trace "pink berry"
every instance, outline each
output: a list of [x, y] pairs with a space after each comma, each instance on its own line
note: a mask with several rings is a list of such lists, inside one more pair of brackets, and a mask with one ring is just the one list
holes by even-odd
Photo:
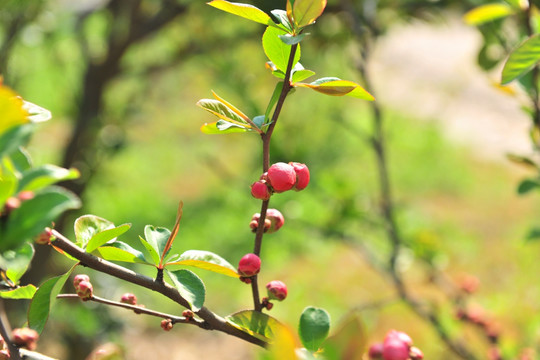
[[295, 191], [299, 191], [302, 190], [308, 186], [310, 179], [310, 175], [308, 167], [304, 164], [295, 162], [290, 162], [289, 164], [294, 168], [296, 176], [296, 182], [294, 188]]
[[412, 347], [413, 342], [409, 335], [403, 332], [398, 331], [394, 330], [390, 330], [386, 335], [384, 341], [386, 341], [390, 339], [395, 338], [405, 343], [408, 347]]
[[269, 299], [274, 299], [280, 301], [284, 300], [287, 296], [287, 289], [286, 285], [282, 281], [274, 280], [275, 281], [270, 281], [266, 286], [268, 294]]
[[251, 185], [251, 193], [254, 198], [266, 201], [270, 199], [271, 194], [270, 190], [267, 185], [267, 184], [264, 180], [261, 180], [257, 181]]
[[275, 192], [280, 193], [292, 189], [296, 182], [296, 173], [293, 166], [282, 162], [279, 162], [274, 164], [269, 168], [268, 173], [268, 179], [271, 186]]
[[137, 299], [135, 295], [131, 293], [124, 293], [121, 298], [121, 302], [126, 304], [135, 305], [137, 304]]
[[383, 346], [383, 358], [386, 360], [405, 360], [409, 359], [409, 346], [404, 342], [396, 338], [391, 338], [384, 341]]
[[80, 275], [76, 275], [73, 281], [73, 284], [76, 290], [78, 289], [80, 282], [84, 281], [89, 282], [90, 282], [90, 279], [88, 275], [82, 274], [78, 274]]
[[376, 343], [371, 345], [368, 351], [368, 355], [370, 360], [380, 360], [382, 359], [383, 351], [383, 343]]
[[267, 212], [266, 216], [266, 220], [270, 220], [270, 226], [268, 230], [268, 233], [273, 233], [280, 229], [284, 224], [284, 218], [281, 212], [276, 209], [268, 209]]
[[415, 347], [411, 347], [409, 356], [411, 360], [422, 360], [424, 357], [423, 353], [419, 348]]
[[81, 281], [78, 285], [77, 291], [77, 295], [84, 301], [90, 300], [93, 296], [93, 288], [92, 284], [88, 281]]
[[37, 346], [37, 342], [40, 335], [34, 330], [29, 328], [18, 328], [13, 330], [12, 335], [13, 343], [21, 347], [24, 347], [30, 350], [34, 350]]
[[255, 254], [249, 253], [242, 257], [239, 262], [238, 269], [238, 273], [243, 277], [251, 277], [259, 273], [261, 265], [261, 261], [259, 257]]
[[[250, 227], [254, 233], [257, 230], [260, 218], [260, 213], [255, 213], [252, 218], [250, 223]], [[266, 220], [265, 218], [264, 228], [264, 232], [267, 232], [271, 225], [271, 221], [267, 218]]]

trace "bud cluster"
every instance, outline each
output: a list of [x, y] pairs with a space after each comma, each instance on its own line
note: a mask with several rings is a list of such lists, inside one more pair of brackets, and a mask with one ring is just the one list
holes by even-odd
[[370, 346], [368, 354], [370, 360], [420, 360], [424, 358], [422, 351], [413, 345], [412, 339], [406, 333], [394, 330], [390, 330], [386, 335], [382, 343], [376, 343]]
[[76, 275], [74, 279], [73, 284], [77, 294], [81, 300], [86, 301], [92, 299], [93, 295], [93, 287], [88, 276], [83, 274], [79, 274], [81, 275]]
[[12, 339], [13, 343], [19, 347], [26, 348], [30, 350], [35, 350], [37, 346], [37, 342], [39, 338], [39, 334], [35, 330], [28, 328], [17, 328], [12, 331]]
[[161, 328], [165, 331], [170, 331], [173, 327], [173, 323], [171, 319], [165, 319], [161, 321]]
[[20, 207], [23, 202], [31, 199], [34, 197], [34, 193], [31, 191], [21, 191], [21, 192], [16, 195], [17, 196], [12, 196], [7, 199], [4, 205], [3, 209], [0, 209], [0, 216], [6, 216], [14, 210]]
[[137, 299], [135, 295], [131, 293], [126, 293], [122, 295], [121, 299], [121, 303], [123, 303], [131, 305], [137, 305]]
[[[268, 209], [266, 215], [264, 223], [264, 233], [274, 233], [282, 227], [284, 223], [284, 218], [280, 211], [276, 209]], [[260, 219], [260, 213], [255, 213], [252, 218], [250, 223], [250, 227], [252, 230], [252, 232], [256, 232]]]
[[304, 164], [293, 162], [285, 163], [279, 162], [272, 165], [268, 170], [268, 171], [261, 175], [260, 179], [251, 185], [251, 193], [253, 197], [262, 200], [268, 200], [273, 193], [279, 193], [291, 190], [299, 191], [304, 189], [309, 184], [310, 176], [308, 167]]

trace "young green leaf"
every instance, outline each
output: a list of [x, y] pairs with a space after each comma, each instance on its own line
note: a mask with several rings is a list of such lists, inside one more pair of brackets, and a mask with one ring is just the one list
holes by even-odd
[[314, 71], [308, 70], [303, 69], [303, 70], [294, 71], [293, 73], [291, 82], [294, 84], [294, 83], [302, 81], [316, 74], [315, 73]]
[[197, 106], [198, 106], [218, 117], [223, 120], [230, 122], [239, 126], [245, 127], [249, 128], [249, 124], [241, 117], [237, 114], [225, 104], [218, 100], [210, 99], [202, 99], [197, 102]]
[[177, 265], [191, 266], [207, 270], [232, 277], [239, 277], [234, 267], [224, 259], [218, 255], [208, 251], [196, 250], [189, 250], [167, 263], [166, 266]]
[[5, 233], [3, 238], [0, 242], [0, 252], [4, 251], [15, 245], [20, 244], [22, 240], [30, 239], [39, 234], [57, 218], [61, 214], [66, 210], [73, 209], [80, 207], [80, 200], [72, 193], [62, 188], [53, 186], [36, 193], [34, 198], [23, 202], [19, 208], [14, 210], [10, 215], [10, 226]]
[[201, 309], [205, 300], [205, 286], [201, 279], [194, 273], [188, 270], [182, 269], [183, 270], [171, 271], [165, 270], [171, 279], [175, 287], [183, 298], [190, 304], [191, 310], [196, 311]]
[[276, 26], [276, 24], [271, 20], [270, 16], [263, 11], [254, 6], [249, 4], [230, 2], [223, 0], [213, 0], [207, 4], [216, 8], [230, 13], [247, 19], [253, 21], [266, 25]]
[[22, 174], [22, 178], [19, 183], [19, 187], [18, 191], [30, 190], [33, 191], [48, 186], [57, 182], [79, 178], [80, 174], [78, 170], [73, 168], [71, 169], [67, 169], [49, 164], [27, 170]]
[[85, 249], [92, 238], [97, 234], [105, 230], [114, 228], [114, 224], [110, 221], [100, 217], [93, 215], [83, 215], [76, 219], [74, 225], [74, 229], [76, 240], [76, 244], [80, 247]]
[[123, 225], [98, 232], [89, 240], [86, 249], [87, 252], [91, 252], [110, 241], [114, 241], [117, 237], [123, 234], [129, 230], [132, 224], [123, 224]]
[[284, 325], [274, 318], [258, 311], [250, 310], [245, 310], [230, 315], [226, 317], [226, 321], [228, 322], [237, 328], [258, 338], [266, 342], [271, 342], [276, 338], [276, 334], [284, 328]]
[[156, 227], [149, 225], [147, 225], [144, 230], [145, 234], [145, 238], [139, 237], [141, 242], [148, 252], [151, 258], [147, 260], [151, 260], [155, 266], [158, 266], [160, 262], [160, 254], [162, 254], [164, 250], [171, 233], [168, 229], [161, 227]]
[[29, 284], [29, 285], [22, 286], [12, 290], [4, 291], [0, 291], [0, 298], [11, 299], [15, 300], [16, 299], [32, 299], [37, 289], [34, 285]]
[[294, 83], [294, 87], [306, 87], [327, 95], [336, 96], [349, 96], [359, 98], [364, 100], [373, 101], [375, 98], [359, 85], [351, 81], [343, 80], [337, 78], [329, 77], [319, 79], [309, 84], [301, 83]]
[[537, 64], [540, 59], [540, 34], [537, 34], [530, 37], [511, 53], [503, 68], [502, 75], [502, 79], [501, 83], [504, 85], [522, 76], [533, 68]]
[[[283, 35], [287, 33], [283, 30], [271, 27], [268, 26], [262, 37], [262, 42], [264, 51], [270, 61], [280, 70], [285, 74], [286, 71], [291, 51], [291, 46], [284, 43], [278, 36]], [[294, 56], [293, 66], [299, 61], [301, 54], [300, 47], [299, 45]]]
[[293, 33], [293, 27], [287, 15], [286, 11], [279, 9], [275, 9], [270, 12], [273, 14], [279, 24], [283, 26], [283, 29], [289, 33]]
[[149, 263], [145, 258], [144, 254], [125, 243], [120, 241], [116, 241], [106, 246], [102, 246], [97, 249], [103, 259], [111, 261], [116, 261], [132, 263], [138, 263], [142, 264], [153, 265], [153, 263]]
[[158, 267], [158, 268], [162, 270], [165, 258], [165, 257], [171, 248], [174, 240], [178, 232], [181, 218], [182, 218], [183, 211], [182, 210], [183, 206], [183, 202], [181, 200], [180, 202], [177, 210], [177, 214], [175, 224], [171, 233], [165, 245], [161, 255], [160, 260]]
[[299, 335], [303, 345], [308, 350], [312, 352], [316, 352], [324, 341], [328, 335], [330, 327], [330, 316], [324, 309], [312, 307], [307, 307], [303, 312], [300, 318], [299, 329]]
[[302, 41], [305, 36], [309, 34], [305, 34], [295, 35], [295, 36], [288, 34], [284, 34], [286, 35], [279, 35], [279, 37], [283, 43], [284, 43], [287, 45], [293, 45], [297, 44], [301, 41]]
[[328, 359], [337, 359], [362, 360], [368, 339], [360, 316], [356, 313], [352, 313], [343, 320], [338, 330], [331, 336], [327, 340], [324, 344], [324, 353]]
[[0, 131], [0, 158], [10, 154], [13, 152], [18, 150], [21, 145], [25, 143], [32, 133], [34, 128], [34, 124], [26, 124], [24, 125], [20, 125], [9, 128], [8, 130], [4, 132]]
[[279, 99], [283, 86], [284, 82], [278, 82], [275, 87], [270, 101], [268, 104], [265, 114], [266, 119], [270, 119], [272, 110], [276, 104]]
[[531, 178], [529, 179], [525, 179], [521, 181], [518, 187], [517, 192], [519, 195], [523, 195], [531, 191], [536, 189], [536, 190], [540, 189], [540, 179], [535, 178]]
[[467, 12], [463, 17], [464, 21], [469, 25], [477, 26], [498, 19], [505, 17], [514, 13], [514, 9], [506, 4], [502, 3], [492, 3], [478, 6]]
[[27, 270], [30, 264], [34, 254], [34, 249], [32, 245], [28, 243], [26, 243], [16, 249], [5, 252], [0, 257], [0, 268], [6, 269], [5, 270], [7, 278], [16, 285]]
[[307, 26], [314, 23], [317, 18], [322, 14], [326, 6], [327, 2], [326, 0], [295, 0], [292, 9], [293, 17], [296, 24], [299, 28]]
[[56, 298], [72, 272], [77, 265], [76, 264], [67, 272], [63, 275], [49, 279], [42, 284], [35, 293], [29, 307], [28, 314], [28, 326], [40, 333], [41, 333], [44, 328], [49, 316], [52, 307], [56, 301]]
[[244, 126], [240, 126], [223, 120], [219, 120], [219, 121], [211, 123], [206, 123], [202, 125], [200, 129], [202, 133], [209, 134], [220, 134], [237, 133], [250, 131]]

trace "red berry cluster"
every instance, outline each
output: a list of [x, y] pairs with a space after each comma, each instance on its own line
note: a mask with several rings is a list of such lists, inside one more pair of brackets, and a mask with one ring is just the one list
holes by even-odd
[[291, 190], [299, 191], [304, 189], [309, 184], [310, 176], [308, 167], [304, 164], [293, 162], [285, 163], [279, 162], [272, 165], [267, 172], [261, 175], [260, 179], [251, 185], [251, 193], [253, 197], [262, 200], [268, 200], [273, 193], [279, 193]]
[[424, 358], [422, 351], [416, 347], [412, 346], [413, 344], [412, 339], [406, 333], [394, 330], [390, 330], [386, 335], [383, 342], [371, 345], [368, 352], [369, 359], [374, 360], [420, 360]]
[[81, 300], [86, 301], [92, 299], [93, 295], [93, 287], [88, 276], [83, 274], [82, 274], [75, 276], [73, 283], [74, 286], [77, 294], [81, 299]]
[[[281, 212], [276, 209], [268, 209], [266, 215], [264, 223], [264, 233], [273, 233], [280, 229], [284, 224], [284, 218]], [[253, 216], [249, 225], [252, 230], [252, 232], [256, 232], [260, 219], [260, 213], [255, 213]]]

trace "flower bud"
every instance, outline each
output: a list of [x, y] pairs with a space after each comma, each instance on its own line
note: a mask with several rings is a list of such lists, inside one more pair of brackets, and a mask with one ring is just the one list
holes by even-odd
[[84, 301], [90, 300], [93, 296], [93, 288], [92, 284], [88, 281], [82, 281], [78, 284], [77, 291], [77, 295]]
[[370, 360], [382, 360], [383, 352], [383, 343], [377, 343], [373, 344], [369, 347], [368, 354]]
[[405, 360], [409, 359], [409, 355], [412, 344], [412, 339], [405, 333], [394, 330], [390, 330], [385, 337], [383, 344], [383, 356], [385, 360]]
[[280, 229], [284, 224], [284, 218], [281, 212], [276, 209], [268, 209], [267, 212], [266, 217], [266, 221], [270, 220], [270, 224], [269, 228], [267, 232], [269, 233], [273, 233]]
[[422, 360], [424, 357], [423, 353], [419, 348], [415, 347], [411, 347], [409, 356], [411, 360]]
[[287, 296], [287, 289], [286, 285], [282, 281], [274, 280], [275, 281], [270, 281], [266, 286], [269, 299], [272, 299], [280, 301], [284, 300]]
[[76, 290], [78, 290], [79, 284], [83, 281], [90, 282], [90, 279], [88, 275], [83, 274], [79, 274], [74, 277], [73, 284]]
[[275, 192], [280, 193], [292, 189], [296, 182], [296, 174], [294, 169], [291, 165], [281, 162], [279, 162], [274, 164], [269, 168], [268, 173], [268, 179], [271, 186]]
[[0, 350], [0, 360], [9, 360], [10, 358], [10, 356], [8, 350], [4, 349], [5, 350]]
[[[250, 223], [250, 227], [252, 230], [252, 232], [256, 232], [260, 218], [260, 214], [259, 213], [255, 213], [252, 218]], [[271, 221], [267, 218], [266, 220], [265, 218], [264, 228], [264, 232], [267, 232], [271, 225]]]
[[55, 238], [52, 234], [52, 230], [49, 228], [45, 228], [45, 230], [35, 238], [35, 240], [36, 244], [43, 245], [49, 245]]
[[298, 191], [302, 190], [308, 186], [310, 179], [310, 175], [308, 167], [304, 164], [295, 162], [290, 162], [289, 164], [294, 168], [296, 176], [296, 181], [294, 187], [294, 191]]
[[131, 293], [124, 293], [121, 298], [121, 302], [126, 304], [135, 305], [137, 304], [137, 299], [135, 295]]
[[251, 185], [251, 193], [254, 198], [266, 201], [270, 199], [271, 193], [270, 189], [268, 187], [266, 182], [262, 180], [258, 180], [260, 181], [257, 181]]
[[161, 321], [161, 328], [165, 331], [169, 331], [173, 328], [173, 324], [171, 319], [165, 319]]
[[18, 198], [14, 197], [9, 197], [6, 201], [4, 206], [5, 210], [5, 213], [8, 213], [20, 207], [21, 206], [21, 202]]
[[13, 330], [12, 335], [12, 340], [15, 345], [26, 348], [30, 350], [34, 350], [37, 346], [37, 342], [39, 338], [39, 334], [35, 330], [28, 328], [18, 328]]
[[387, 339], [395, 338], [405, 343], [408, 347], [412, 347], [413, 342], [409, 335], [403, 332], [394, 330], [390, 330], [386, 335], [384, 341], [389, 340]]
[[191, 310], [187, 309], [182, 312], [182, 316], [183, 316], [188, 320], [189, 320], [194, 318], [194, 312]]
[[31, 199], [34, 198], [34, 192], [32, 191], [27, 190], [25, 191], [21, 191], [17, 196], [18, 199], [22, 201], [26, 201]]
[[250, 253], [243, 256], [239, 262], [238, 269], [238, 273], [243, 277], [251, 277], [259, 273], [261, 265], [261, 261], [259, 257], [254, 254]]

